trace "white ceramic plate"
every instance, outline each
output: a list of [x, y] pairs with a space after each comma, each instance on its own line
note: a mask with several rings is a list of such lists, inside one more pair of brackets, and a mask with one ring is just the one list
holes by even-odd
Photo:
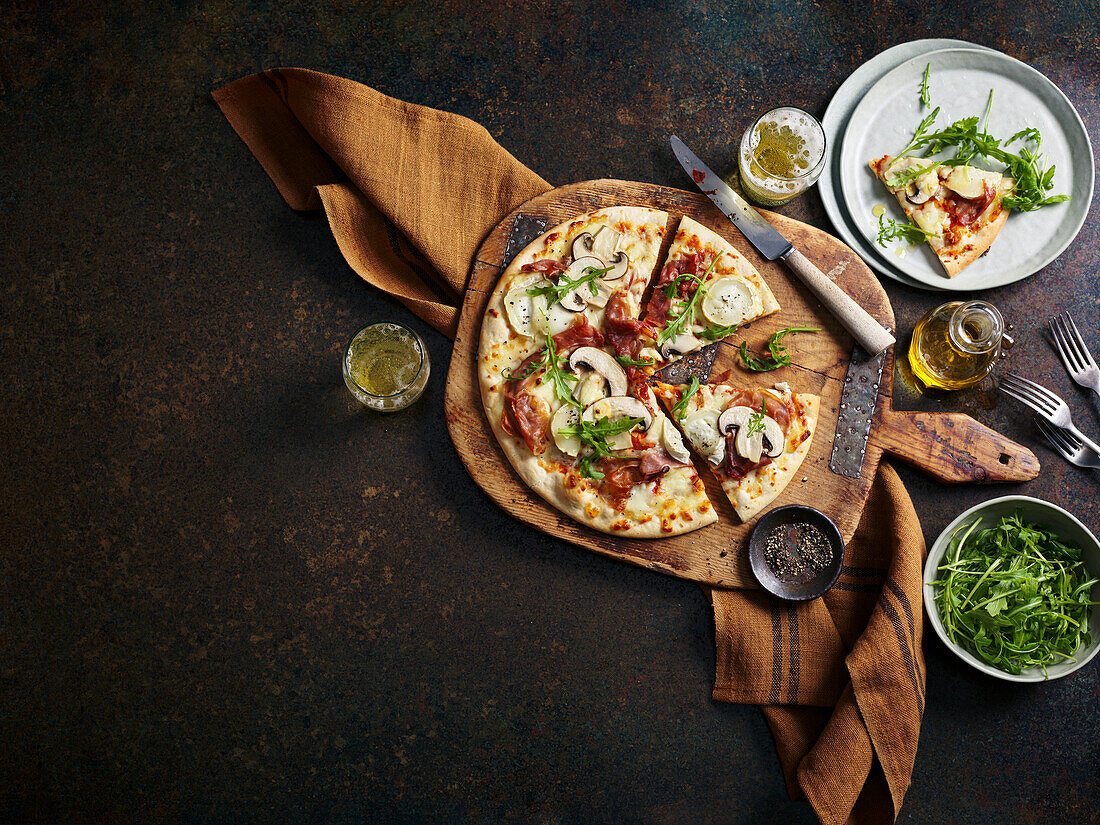
[[[1013, 495], [988, 500], [964, 512], [948, 525], [929, 549], [923, 575], [923, 588], [925, 608], [935, 632], [954, 654], [968, 664], [989, 675], [1009, 681], [1022, 682], [1041, 682], [1065, 676], [1085, 666], [1100, 650], [1100, 607], [1093, 607], [1089, 621], [1090, 643], [1077, 651], [1073, 662], [1062, 662], [1048, 666], [1046, 676], [1039, 667], [1026, 669], [1017, 675], [992, 667], [948, 639], [935, 600], [936, 587], [932, 584], [938, 577], [938, 568], [956, 530], [980, 515], [982, 521], [980, 528], [992, 527], [998, 523], [1001, 517], [1019, 511], [1024, 521], [1044, 525], [1066, 543], [1075, 545], [1083, 549], [1083, 559], [1091, 577], [1100, 573], [1100, 544], [1094, 534], [1072, 514], [1049, 502], [1032, 497]], [[1092, 601], [1100, 600], [1100, 582], [1091, 589]]]
[[869, 170], [868, 161], [886, 154], [897, 154], [909, 143], [920, 120], [928, 113], [919, 102], [919, 87], [926, 65], [931, 64], [930, 83], [932, 106], [942, 106], [937, 123], [939, 129], [965, 116], [984, 116], [990, 88], [995, 92], [986, 130], [1003, 139], [1027, 127], [1039, 128], [1046, 167], [1057, 166], [1052, 193], [1069, 193], [1073, 200], [1030, 213], [1013, 213], [988, 253], [953, 279], [948, 278], [930, 248], [922, 244], [903, 258], [875, 249], [881, 260], [889, 255], [896, 270], [927, 285], [958, 291], [971, 291], [1007, 285], [1035, 273], [1058, 256], [1076, 236], [1087, 215], [1093, 192], [1093, 155], [1084, 124], [1067, 98], [1038, 71], [1003, 54], [952, 48], [908, 60], [878, 81], [854, 109], [842, 141], [839, 174], [841, 196], [854, 226], [871, 245], [877, 233], [871, 209], [878, 203], [887, 206], [887, 214], [904, 221], [902, 210]]
[[952, 39], [923, 39], [900, 44], [885, 50], [860, 66], [845, 80], [833, 95], [821, 121], [826, 137], [826, 145], [834, 148], [820, 178], [818, 186], [825, 210], [839, 236], [875, 271], [892, 279], [919, 289], [939, 291], [943, 287], [934, 287], [913, 279], [895, 269], [892, 265], [879, 259], [862, 235], [854, 229], [850, 217], [841, 202], [836, 171], [839, 167], [841, 140], [852, 113], [864, 96], [884, 75], [912, 58], [949, 48], [970, 49], [978, 51], [993, 51], [983, 46]]

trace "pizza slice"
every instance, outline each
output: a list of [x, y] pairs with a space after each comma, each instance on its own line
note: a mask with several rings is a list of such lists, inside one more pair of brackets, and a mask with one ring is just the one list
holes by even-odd
[[779, 303], [755, 267], [726, 240], [690, 217], [683, 216], [666, 259], [647, 304], [643, 321], [647, 341], [646, 354], [662, 365], [713, 342], [728, 337], [740, 325], [780, 310]]
[[504, 272], [487, 305], [482, 325], [478, 364], [483, 403], [488, 420], [508, 460], [527, 485], [557, 509], [585, 525], [610, 534], [641, 538], [677, 535], [715, 522], [717, 517], [677, 429], [668, 422], [638, 365], [638, 316], [643, 295], [656, 262], [667, 215], [659, 210], [616, 206], [579, 217], [550, 230], [522, 250]]
[[1014, 187], [1014, 179], [971, 166], [937, 165], [935, 161], [912, 157], [892, 158], [888, 155], [870, 162], [871, 169], [897, 199], [907, 217], [928, 235], [927, 242], [940, 261], [949, 277], [953, 277], [982, 256], [990, 247], [1003, 227], [1010, 211], [1002, 206], [1002, 197]]
[[643, 207], [611, 207], [577, 217], [546, 232], [522, 250], [512, 261], [502, 275], [497, 287], [502, 297], [503, 325], [532, 344], [565, 330], [583, 313], [596, 329], [602, 329], [605, 314], [610, 312], [634, 318], [639, 316], [643, 296], [656, 263], [664, 234], [667, 212]]
[[747, 522], [774, 500], [792, 480], [809, 451], [817, 420], [820, 398], [814, 395], [793, 393], [787, 384], [781, 383], [772, 388], [743, 389], [723, 384], [708, 384], [697, 387], [656, 384], [656, 394], [671, 418], [677, 422], [692, 448], [704, 459], [718, 480], [742, 522]]

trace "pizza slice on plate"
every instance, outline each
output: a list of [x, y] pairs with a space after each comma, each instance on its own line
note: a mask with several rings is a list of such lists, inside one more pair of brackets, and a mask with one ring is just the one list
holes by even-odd
[[485, 413], [506, 457], [526, 484], [555, 508], [581, 523], [612, 535], [641, 538], [677, 535], [715, 522], [717, 517], [677, 429], [668, 422], [647, 383], [638, 358], [641, 300], [656, 264], [667, 215], [659, 210], [637, 207], [612, 207], [578, 217], [546, 232], [522, 251], [505, 270], [488, 302], [483, 320], [478, 358], [479, 379]]
[[761, 388], [743, 389], [724, 384], [704, 384], [688, 395], [691, 387], [656, 384], [656, 394], [670, 416], [679, 425], [692, 448], [704, 459], [718, 480], [742, 522], [746, 522], [760, 512], [780, 494], [794, 477], [809, 451], [817, 421], [820, 398], [814, 395], [793, 393], [784, 382], [769, 389]]
[[1002, 197], [1013, 188], [1015, 181], [1001, 174], [969, 166], [937, 165], [935, 161], [912, 157], [892, 158], [888, 155], [870, 162], [871, 169], [897, 199], [907, 217], [929, 235], [927, 242], [940, 261], [949, 277], [953, 277], [975, 261], [989, 249], [1007, 219], [1009, 210], [1002, 206]]
[[661, 365], [732, 334], [738, 326], [780, 310], [779, 304], [758, 271], [727, 240], [685, 215], [680, 223], [667, 257], [647, 304], [644, 323], [647, 339], [646, 354]]

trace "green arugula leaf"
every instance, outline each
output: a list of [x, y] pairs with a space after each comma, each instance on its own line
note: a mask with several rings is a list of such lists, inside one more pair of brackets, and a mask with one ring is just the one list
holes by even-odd
[[1016, 675], [1029, 666], [1046, 669], [1047, 665], [1073, 659], [1074, 652], [1091, 641], [1088, 626], [1092, 603], [1089, 593], [1099, 579], [1089, 576], [1080, 547], [1066, 544], [1042, 525], [1025, 523], [1019, 512], [1002, 517], [996, 525], [980, 530], [980, 518], [958, 529], [953, 537], [936, 574], [934, 597], [947, 637], [990, 665]]
[[920, 90], [920, 101], [922, 106], [926, 107], [930, 106], [929, 82], [930, 70], [930, 61], [926, 66], [921, 83]]
[[559, 399], [578, 408], [582, 408], [582, 404], [573, 397], [571, 384], [575, 383], [579, 380], [578, 376], [564, 370], [561, 365], [563, 359], [559, 359], [556, 352], [556, 347], [553, 337], [548, 334], [546, 345], [546, 354], [545, 358], [547, 373], [553, 383], [555, 394]]
[[624, 366], [650, 366], [655, 363], [653, 359], [647, 358], [636, 360], [630, 357], [621, 355], [614, 355], [615, 360]]
[[546, 354], [544, 349], [542, 359], [536, 362], [532, 362], [524, 372], [516, 374], [507, 368], [502, 369], [501, 374], [508, 381], [514, 381], [521, 380], [535, 374], [546, 366]]
[[702, 277], [682, 275], [668, 286], [674, 289], [671, 295], [666, 287], [666, 295], [670, 296], [675, 293], [675, 285], [686, 279], [698, 281], [698, 286], [676, 318], [668, 322], [657, 338], [658, 347], [681, 333], [694, 322], [695, 309], [701, 299], [706, 293], [705, 281], [725, 251], [720, 251], [710, 265]]
[[684, 392], [679, 402], [671, 408], [671, 412], [674, 418], [680, 422], [683, 418], [687, 407], [691, 399], [699, 389], [700, 382], [697, 376], [692, 376], [690, 384], [686, 392]]
[[879, 232], [876, 240], [879, 245], [885, 248], [888, 241], [899, 240], [904, 240], [914, 244], [921, 243], [931, 237], [939, 237], [939, 233], [929, 232], [912, 223], [901, 223], [892, 218], [887, 218], [884, 212], [879, 218]]
[[[1046, 170], [1040, 153], [1041, 135], [1033, 126], [1022, 129], [1004, 142], [985, 131], [985, 121], [979, 131], [979, 116], [963, 118], [938, 131], [930, 131], [939, 111], [938, 107], [919, 124], [912, 140], [897, 158], [905, 157], [919, 151], [926, 159], [954, 147], [954, 156], [938, 162], [942, 165], [953, 166], [968, 165], [977, 158], [1005, 165], [1004, 173], [1015, 181], [1014, 187], [1001, 201], [1006, 208], [1025, 212], [1069, 200], [1068, 194], [1048, 195], [1053, 186], [1054, 166]], [[1025, 142], [1018, 153], [1010, 152], [1005, 147], [1017, 141]], [[992, 106], [993, 94], [991, 89], [985, 115], [986, 122]]]
[[937, 160], [928, 165], [921, 167], [915, 167], [899, 172], [891, 177], [886, 182], [887, 186], [891, 188], [899, 188], [907, 186], [922, 175], [940, 165]]
[[581, 456], [579, 460], [579, 465], [582, 476], [592, 478], [597, 480], [601, 480], [606, 476], [601, 472], [592, 467], [592, 462], [601, 456], [596, 452], [590, 452]]
[[550, 295], [547, 304], [549, 308], [559, 302], [564, 295], [577, 289], [585, 284], [589, 284], [592, 295], [597, 295], [596, 279], [610, 271], [612, 267], [601, 268], [591, 267], [586, 267], [577, 279], [567, 279], [563, 277], [557, 282], [551, 282], [539, 287], [532, 287], [526, 290], [527, 294], [531, 296]]
[[739, 328], [738, 324], [726, 326], [709, 326], [700, 333], [701, 337], [711, 341], [724, 339], [735, 332]]
[[750, 436], [756, 432], [763, 432], [765, 428], [764, 421], [766, 409], [766, 403], [763, 398], [761, 401], [761, 408], [759, 412], [751, 414], [746, 427], [746, 435]]
[[820, 328], [801, 327], [789, 327], [775, 332], [767, 344], [771, 354], [770, 359], [763, 360], [757, 359], [749, 354], [747, 342], [742, 342], [740, 346], [740, 353], [743, 366], [750, 371], [759, 372], [771, 371], [791, 363], [786, 346], [780, 342], [787, 334], [822, 331]]
[[932, 112], [921, 121], [916, 130], [914, 137], [908, 146], [903, 149], [901, 153], [894, 158], [895, 160], [906, 157], [913, 151], [921, 146], [923, 141], [937, 118], [940, 111], [940, 107], [936, 107]]
[[606, 415], [593, 423], [582, 419], [575, 423], [559, 429], [557, 434], [576, 437], [590, 450], [580, 457], [579, 465], [582, 475], [591, 478], [602, 479], [604, 475], [592, 467], [592, 462], [600, 457], [610, 455], [612, 450], [606, 438], [630, 430], [643, 423], [644, 419], [636, 417], [624, 417], [613, 422]]
[[553, 383], [555, 394], [559, 399], [576, 407], [582, 408], [580, 402], [573, 398], [571, 385], [579, 381], [578, 377], [562, 368], [565, 359], [557, 355], [555, 342], [552, 336], [548, 336], [541, 357], [537, 360], [532, 362], [522, 373], [514, 374], [506, 369], [501, 371], [503, 376], [508, 381], [522, 380], [544, 370], [548, 379]]

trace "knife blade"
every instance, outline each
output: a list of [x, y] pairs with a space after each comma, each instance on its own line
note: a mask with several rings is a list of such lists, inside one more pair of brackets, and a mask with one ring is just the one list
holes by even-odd
[[880, 353], [895, 342], [894, 336], [809, 260], [689, 149], [677, 136], [672, 135], [670, 142], [677, 159], [699, 188], [734, 225], [764, 258], [770, 261], [781, 259], [833, 314], [871, 356]]

